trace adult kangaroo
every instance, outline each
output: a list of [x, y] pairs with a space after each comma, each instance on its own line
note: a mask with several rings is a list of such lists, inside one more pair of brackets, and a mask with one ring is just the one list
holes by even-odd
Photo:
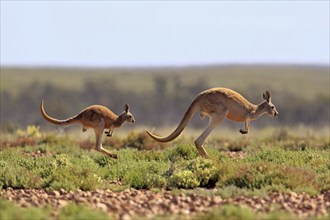
[[245, 128], [238, 131], [243, 134], [248, 134], [250, 127], [250, 122], [253, 120], [266, 113], [274, 117], [278, 116], [279, 114], [271, 100], [271, 93], [267, 90], [263, 95], [264, 101], [257, 105], [251, 103], [237, 92], [227, 88], [212, 88], [200, 93], [193, 101], [186, 111], [181, 121], [176, 129], [167, 137], [159, 137], [146, 130], [147, 133], [150, 137], [159, 142], [168, 142], [173, 140], [180, 135], [196, 111], [200, 111], [200, 116], [203, 120], [207, 115], [210, 119], [208, 125], [204, 131], [195, 141], [196, 147], [202, 157], [209, 157], [203, 146], [205, 140], [215, 127], [221, 123], [226, 118], [238, 122], [245, 122]]
[[114, 128], [119, 128], [125, 122], [134, 123], [135, 121], [134, 117], [129, 111], [129, 105], [125, 104], [124, 111], [118, 116], [105, 106], [99, 105], [93, 105], [88, 107], [83, 110], [77, 115], [67, 119], [63, 120], [59, 120], [51, 117], [45, 112], [43, 104], [43, 99], [40, 105], [40, 110], [43, 117], [49, 122], [55, 124], [59, 125], [82, 124], [82, 131], [85, 132], [87, 128], [91, 128], [94, 130], [96, 139], [96, 144], [95, 146], [96, 150], [101, 152], [113, 158], [117, 158], [117, 155], [110, 152], [102, 147], [102, 136], [104, 129], [110, 129], [105, 132], [108, 136], [112, 136]]

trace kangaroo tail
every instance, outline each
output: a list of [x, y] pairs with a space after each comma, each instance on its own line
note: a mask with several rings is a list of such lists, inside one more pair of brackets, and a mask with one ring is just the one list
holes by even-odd
[[186, 111], [181, 121], [178, 126], [169, 136], [165, 137], [160, 137], [153, 134], [150, 131], [146, 130], [146, 132], [150, 137], [159, 142], [169, 142], [173, 140], [179, 136], [186, 126], [191, 119], [194, 114], [198, 109], [198, 107], [197, 103], [198, 99], [195, 99]]
[[79, 118], [77, 117], [80, 115], [72, 117], [65, 120], [60, 120], [53, 118], [48, 115], [47, 114], [44, 109], [43, 102], [43, 100], [42, 99], [40, 106], [40, 110], [42, 115], [48, 122], [58, 125], [68, 125], [70, 124], [79, 122]]

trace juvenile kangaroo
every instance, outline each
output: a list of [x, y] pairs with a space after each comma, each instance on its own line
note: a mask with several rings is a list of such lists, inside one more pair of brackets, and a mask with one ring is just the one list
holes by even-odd
[[43, 104], [43, 99], [40, 105], [40, 110], [43, 117], [49, 122], [55, 124], [59, 125], [82, 124], [82, 131], [85, 132], [89, 128], [95, 129], [94, 130], [96, 138], [96, 147], [95, 145], [96, 150], [101, 152], [113, 158], [117, 158], [117, 155], [110, 152], [102, 147], [102, 134], [105, 129], [110, 129], [105, 132], [108, 136], [112, 136], [114, 128], [118, 128], [125, 122], [134, 123], [135, 121], [134, 117], [129, 111], [129, 105], [125, 104], [125, 108], [123, 113], [118, 116], [111, 111], [111, 110], [104, 106], [100, 105], [93, 105], [88, 107], [83, 110], [77, 115], [67, 119], [63, 120], [59, 120], [51, 117], [46, 114]]
[[241, 95], [233, 90], [225, 88], [212, 88], [200, 93], [193, 101], [186, 111], [181, 121], [176, 129], [167, 137], [160, 137], [153, 134], [147, 130], [146, 131], [150, 137], [159, 142], [168, 142], [173, 140], [180, 135], [196, 111], [200, 111], [200, 116], [203, 120], [207, 115], [210, 119], [208, 125], [204, 131], [195, 141], [195, 145], [201, 156], [208, 157], [208, 155], [203, 146], [204, 141], [214, 128], [222, 122], [226, 118], [238, 122], [245, 122], [245, 128], [239, 130], [240, 133], [247, 134], [250, 128], [250, 121], [254, 120], [258, 117], [266, 113], [274, 117], [280, 115], [271, 101], [271, 94], [268, 90], [263, 94], [263, 98], [265, 101], [257, 105], [252, 104]]

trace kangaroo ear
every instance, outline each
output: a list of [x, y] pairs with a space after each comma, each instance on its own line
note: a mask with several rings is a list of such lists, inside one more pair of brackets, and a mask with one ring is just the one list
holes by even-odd
[[129, 105], [127, 104], [125, 104], [125, 112], [127, 113], [129, 110]]
[[268, 102], [270, 102], [271, 98], [271, 93], [269, 91], [265, 91], [267, 92], [263, 93], [263, 99], [267, 101]]

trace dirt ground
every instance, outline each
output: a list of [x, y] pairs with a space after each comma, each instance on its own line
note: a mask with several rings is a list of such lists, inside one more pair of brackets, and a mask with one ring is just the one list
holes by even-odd
[[63, 190], [48, 192], [44, 190], [31, 189], [21, 190], [7, 189], [0, 190], [0, 197], [13, 201], [23, 207], [32, 206], [40, 207], [45, 206], [49, 206], [53, 208], [52, 216], [55, 218], [59, 209], [65, 206], [70, 202], [75, 202], [79, 204], [84, 204], [103, 211], [120, 219], [127, 220], [140, 216], [149, 217], [177, 214], [189, 218], [197, 213], [205, 212], [213, 208], [220, 207], [226, 204], [238, 205], [244, 207], [248, 207], [257, 212], [273, 212], [274, 206], [300, 217], [308, 217], [323, 216], [328, 214], [330, 210], [330, 191], [321, 194], [317, 196], [311, 196], [305, 193], [298, 194], [293, 192], [287, 193], [272, 193], [265, 197], [239, 197], [224, 199], [219, 196], [206, 196], [193, 194], [185, 195], [182, 193], [177, 195], [170, 192], [155, 192], [148, 190], [143, 190], [127, 189], [121, 192], [112, 192], [111, 190], [83, 191], [68, 191]]

